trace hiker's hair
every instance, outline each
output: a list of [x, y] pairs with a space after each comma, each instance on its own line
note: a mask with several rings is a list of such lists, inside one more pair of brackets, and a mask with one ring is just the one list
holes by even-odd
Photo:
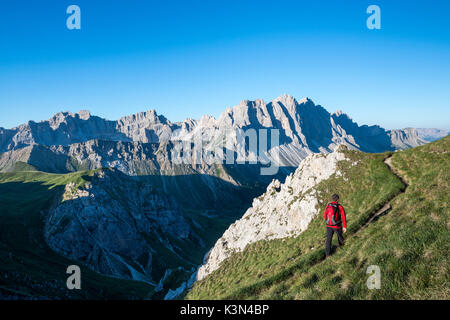
[[335, 194], [334, 193], [331, 197], [332, 201], [335, 202], [339, 200], [339, 195]]

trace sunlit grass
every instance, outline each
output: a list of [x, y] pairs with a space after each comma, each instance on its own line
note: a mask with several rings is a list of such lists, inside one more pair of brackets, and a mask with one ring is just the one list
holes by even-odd
[[[262, 241], [249, 245], [244, 251], [233, 255], [222, 263], [221, 267], [205, 279], [196, 283], [186, 298], [191, 299], [449, 299], [449, 230], [448, 216], [450, 192], [449, 184], [450, 160], [450, 137], [422, 147], [392, 154], [392, 166], [410, 183], [404, 194], [404, 185], [388, 168], [383, 161], [389, 154], [366, 154], [352, 151], [346, 152], [351, 161], [340, 163], [340, 171], [344, 173], [343, 177], [333, 176], [317, 186], [317, 195], [320, 205], [317, 216], [306, 231], [297, 237], [280, 240]], [[323, 261], [325, 232], [321, 213], [329, 195], [334, 192], [339, 193], [348, 215], [348, 229], [345, 246], [336, 250], [330, 259]], [[366, 270], [369, 265], [378, 265], [381, 270], [381, 290], [369, 290], [366, 285], [367, 277]], [[363, 229], [359, 230], [374, 213], [392, 198], [392, 210]], [[349, 166], [352, 161], [359, 161], [357, 166]]]

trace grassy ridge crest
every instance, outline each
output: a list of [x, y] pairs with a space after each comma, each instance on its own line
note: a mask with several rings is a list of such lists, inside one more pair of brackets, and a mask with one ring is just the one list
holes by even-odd
[[[221, 267], [203, 280], [196, 283], [187, 295], [186, 299], [419, 299], [449, 299], [449, 293], [448, 228], [450, 155], [450, 136], [440, 141], [405, 151], [381, 154], [367, 154], [355, 151], [345, 151], [349, 160], [339, 163], [340, 176], [334, 175], [316, 187], [316, 195], [319, 201], [318, 215], [310, 224], [307, 230], [297, 237], [253, 243], [240, 253], [236, 253], [222, 263]], [[335, 192], [339, 193], [348, 216], [348, 229], [345, 246], [336, 250], [330, 259], [323, 261], [325, 232], [321, 214], [330, 194]], [[367, 269], [371, 265], [380, 266], [382, 283], [381, 290], [369, 290], [366, 285]], [[362, 228], [371, 217], [387, 202], [391, 202], [392, 210], [385, 215], [372, 221], [366, 228]], [[396, 174], [400, 175], [409, 185], [406, 191], [404, 184], [388, 167], [383, 161], [389, 156], [393, 156], [391, 162]], [[358, 165], [351, 166], [356, 160]]]

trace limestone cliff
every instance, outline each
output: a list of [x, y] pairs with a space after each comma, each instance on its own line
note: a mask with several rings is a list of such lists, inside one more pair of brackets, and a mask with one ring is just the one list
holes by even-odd
[[199, 268], [197, 275], [197, 280], [201, 280], [219, 267], [221, 262], [227, 258], [234, 252], [240, 252], [249, 244], [261, 240], [268, 240], [296, 236], [305, 230], [310, 222], [320, 211], [314, 188], [317, 184], [335, 174], [340, 174], [336, 167], [339, 161], [346, 160], [344, 155], [340, 150], [325, 155], [313, 154], [304, 159], [294, 173], [288, 176], [283, 184], [275, 179], [267, 188], [265, 193], [253, 201], [252, 207], [248, 209], [242, 217], [231, 225], [217, 242], [205, 258], [204, 265]]

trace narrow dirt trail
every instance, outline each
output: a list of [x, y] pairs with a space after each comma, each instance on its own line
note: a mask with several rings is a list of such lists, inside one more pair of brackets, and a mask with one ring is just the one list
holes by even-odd
[[[344, 240], [347, 241], [353, 238], [356, 234], [367, 227], [371, 223], [387, 213], [392, 209], [391, 202], [398, 196], [406, 191], [408, 184], [402, 176], [392, 165], [392, 154], [389, 154], [383, 161], [391, 172], [394, 175], [401, 181], [403, 185], [402, 189], [383, 204], [382, 208], [378, 210], [370, 217], [368, 219], [364, 224], [347, 238]], [[296, 265], [290, 267], [291, 271], [287, 273], [290, 274], [286, 277], [281, 279], [279, 278], [274, 280], [269, 283], [275, 284], [293, 275]], [[312, 266], [324, 262], [328, 259], [323, 258], [319, 258]], [[231, 295], [227, 298], [230, 299]]]
[[399, 195], [405, 192], [408, 186], [408, 184], [405, 179], [405, 178], [400, 175], [397, 170], [393, 168], [392, 163], [392, 154], [391, 154], [383, 161], [391, 172], [394, 175], [401, 181], [404, 187], [401, 192], [400, 192], [395, 195], [384, 204], [382, 208], [378, 210], [375, 214], [370, 217], [364, 225], [355, 232], [355, 234], [364, 229], [372, 222], [382, 216], [389, 212], [392, 209], [391, 202], [394, 199]]
[[391, 153], [384, 161], [384, 162], [388, 167], [391, 172], [404, 184], [405, 189], [403, 192], [405, 191], [409, 184], [406, 178], [407, 177], [402, 176], [402, 173], [395, 169], [392, 165], [392, 155]]

